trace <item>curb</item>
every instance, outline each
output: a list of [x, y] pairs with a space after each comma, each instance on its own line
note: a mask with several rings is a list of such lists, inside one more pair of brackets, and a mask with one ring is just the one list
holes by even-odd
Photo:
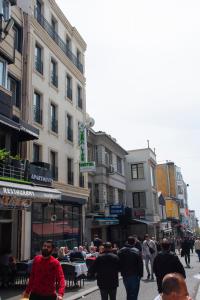
[[195, 299], [197, 300], [200, 299], [200, 283], [199, 285]]
[[97, 286], [90, 288], [85, 290], [85, 291], [80, 292], [70, 297], [67, 297], [67, 294], [66, 297], [63, 298], [69, 300], [74, 300], [82, 298], [84, 298], [84, 296], [85, 296], [98, 290], [99, 290], [98, 286]]

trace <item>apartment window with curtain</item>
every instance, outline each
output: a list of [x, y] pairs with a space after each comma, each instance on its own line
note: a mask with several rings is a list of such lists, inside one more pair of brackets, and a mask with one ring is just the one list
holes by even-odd
[[68, 173], [67, 176], [68, 180], [68, 184], [73, 185], [74, 183], [74, 179], [73, 164], [73, 159], [69, 158], [68, 157], [67, 162]]
[[131, 167], [131, 171], [132, 179], [144, 179], [144, 168], [143, 163], [140, 163], [136, 164], [132, 164]]
[[144, 192], [134, 192], [132, 193], [133, 201], [133, 208], [146, 208], [146, 193]]
[[71, 39], [67, 34], [66, 38], [66, 42], [67, 52], [68, 50], [71, 51], [72, 43], [71, 44]]
[[1, 1], [0, 5], [1, 4], [0, 8], [1, 6], [1, 10], [0, 14], [2, 14], [4, 19], [4, 22], [5, 20], [7, 22], [10, 18], [10, 9], [11, 11], [10, 6], [10, 1], [8, 0], [1, 0]]
[[58, 156], [57, 152], [53, 151], [50, 151], [50, 164], [52, 179], [56, 181], [58, 180]]
[[72, 77], [71, 76], [67, 74], [66, 81], [66, 94], [67, 98], [71, 100], [72, 102]]
[[8, 89], [11, 91], [12, 95], [12, 104], [19, 108], [21, 107], [21, 95], [20, 90], [21, 86], [21, 82], [10, 75], [8, 75]]
[[42, 124], [42, 99], [41, 95], [37, 92], [35, 90], [33, 100], [33, 117], [34, 121], [40, 124]]
[[112, 153], [109, 149], [105, 148], [105, 163], [108, 167], [109, 166], [113, 164], [113, 160]]
[[72, 143], [73, 141], [73, 120], [71, 115], [67, 114], [67, 140], [71, 141]]
[[43, 63], [42, 54], [43, 50], [41, 46], [39, 46], [36, 42], [35, 49], [35, 69], [41, 74], [43, 74]]
[[56, 19], [52, 16], [51, 19], [51, 25], [52, 33], [52, 37], [56, 43], [58, 40], [58, 32], [57, 34], [58, 30], [58, 23]]
[[52, 132], [58, 133], [58, 114], [57, 110], [58, 110], [57, 106], [55, 104], [51, 103], [50, 108], [50, 127], [51, 131], [54, 131]]
[[19, 25], [15, 23], [13, 27], [14, 35], [14, 46], [17, 51], [21, 53], [22, 51], [22, 29]]
[[151, 181], [152, 188], [153, 187], [157, 186], [156, 185], [155, 180], [155, 167], [151, 166], [150, 167]]
[[33, 145], [33, 162], [37, 162], [42, 161], [41, 156], [41, 152], [42, 148], [41, 145], [39, 145], [35, 143]]
[[58, 72], [58, 67], [57, 62], [53, 59], [51, 59], [51, 84], [55, 86], [56, 87], [58, 87], [58, 74], [57, 76]]
[[83, 107], [83, 100], [82, 95], [83, 97], [82, 93], [82, 89], [78, 84], [77, 89], [77, 104], [80, 109], [84, 108]]
[[122, 174], [122, 159], [121, 158], [117, 156], [117, 172], [121, 174]]

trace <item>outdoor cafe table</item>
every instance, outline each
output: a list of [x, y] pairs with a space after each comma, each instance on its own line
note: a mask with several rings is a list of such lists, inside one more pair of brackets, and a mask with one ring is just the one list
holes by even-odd
[[61, 264], [61, 266], [67, 264], [65, 265], [69, 265], [74, 266], [75, 272], [76, 277], [78, 277], [82, 275], [87, 275], [88, 270], [87, 266], [85, 262], [60, 262]]

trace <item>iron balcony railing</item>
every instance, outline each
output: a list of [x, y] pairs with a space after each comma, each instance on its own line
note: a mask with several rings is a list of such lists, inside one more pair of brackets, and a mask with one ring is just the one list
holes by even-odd
[[35, 69], [41, 74], [43, 74], [43, 63], [41, 59], [36, 56], [35, 57]]
[[34, 121], [40, 124], [42, 124], [42, 113], [43, 115], [42, 111], [39, 106], [35, 105], [33, 107], [34, 117]]
[[73, 142], [73, 129], [69, 127], [67, 129], [67, 139], [72, 142]]
[[12, 178], [21, 180], [25, 180], [26, 178], [25, 168], [25, 164], [21, 161], [13, 159], [8, 160], [10, 161], [0, 161], [0, 177], [7, 178]]
[[65, 54], [79, 70], [82, 74], [83, 72], [83, 66], [79, 60], [71, 51], [68, 47], [66, 43], [63, 41], [55, 30], [51, 25], [44, 17], [39, 10], [35, 6], [35, 14], [34, 12], [35, 18], [38, 22], [44, 29], [49, 35], [56, 43]]
[[58, 131], [58, 120], [56, 119], [52, 119], [51, 122], [51, 129], [52, 131], [57, 133]]

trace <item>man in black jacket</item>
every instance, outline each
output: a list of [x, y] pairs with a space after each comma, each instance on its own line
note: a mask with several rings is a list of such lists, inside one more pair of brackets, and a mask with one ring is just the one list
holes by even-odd
[[137, 300], [139, 291], [140, 284], [140, 280], [143, 275], [143, 262], [139, 251], [135, 246], [136, 241], [134, 237], [133, 236], [129, 236], [128, 238], [128, 242], [126, 244], [123, 248], [119, 250], [118, 254], [120, 262], [120, 269], [127, 295], [127, 300]]
[[91, 274], [96, 274], [97, 280], [97, 284], [99, 287], [101, 295], [101, 299], [103, 300], [107, 300], [109, 294], [110, 300], [116, 300], [117, 286], [118, 288], [119, 282], [118, 278], [119, 266], [119, 259], [117, 255], [112, 253], [112, 246], [110, 242], [106, 242], [104, 245], [104, 253], [99, 255], [92, 266], [90, 270]]
[[183, 277], [186, 278], [185, 272], [184, 268], [179, 259], [174, 252], [170, 252], [170, 243], [167, 239], [163, 239], [161, 246], [162, 247], [162, 251], [155, 257], [153, 265], [153, 270], [155, 274], [157, 280], [158, 292], [162, 294], [162, 281], [165, 275], [171, 273], [178, 273], [182, 274]]

